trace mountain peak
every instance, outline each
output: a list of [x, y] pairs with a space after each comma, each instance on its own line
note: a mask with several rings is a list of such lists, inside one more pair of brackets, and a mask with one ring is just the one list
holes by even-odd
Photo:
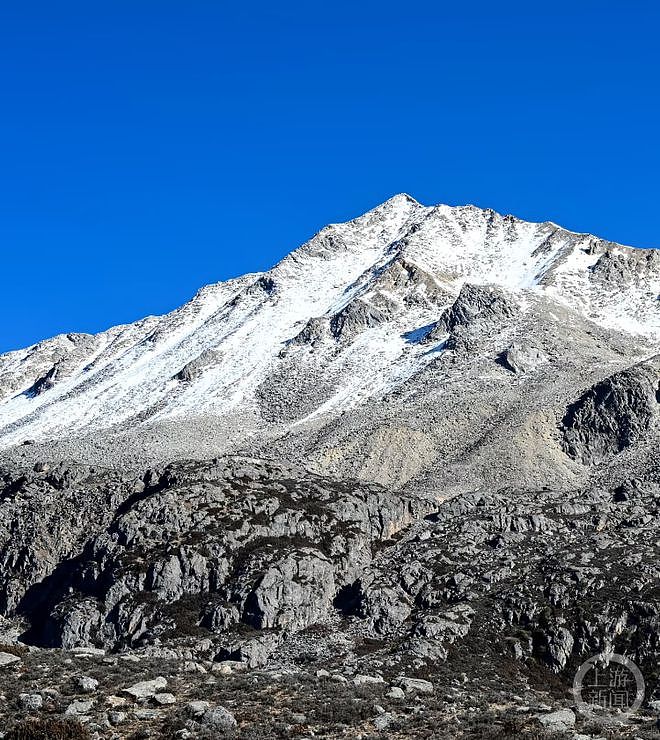
[[[493, 329], [486, 340], [454, 336], [445, 345], [441, 336], [434, 348], [414, 337], [435, 337], [446, 323], [440, 320], [467, 283], [492, 286], [514, 295], [515, 305], [545, 307], [537, 323], [552, 325], [558, 315], [575, 324], [586, 321], [623, 334], [628, 342], [660, 342], [660, 261], [647, 250], [634, 250], [563, 230], [549, 223], [533, 224], [473, 206], [424, 206], [403, 192], [353, 220], [327, 227], [269, 271], [203, 288], [191, 302], [171, 313], [112, 329], [78, 342], [47, 342], [0, 357], [0, 448], [18, 444], [23, 440], [64, 438], [145, 424], [169, 424], [175, 419], [209, 418], [222, 427], [222, 446], [236, 445], [251, 435], [280, 433], [365, 403], [425, 373], [431, 362], [458, 347], [501, 353], [506, 336], [514, 336], [526, 310], [505, 317], [508, 325]], [[480, 319], [450, 332], [479, 331]]]

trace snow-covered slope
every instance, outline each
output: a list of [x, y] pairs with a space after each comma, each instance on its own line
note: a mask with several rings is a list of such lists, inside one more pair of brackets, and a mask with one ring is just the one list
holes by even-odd
[[[422, 206], [407, 195], [398, 195], [351, 222], [328, 226], [268, 272], [250, 275], [203, 288], [190, 302], [170, 314], [111, 329], [95, 336], [74, 334], [47, 340], [27, 349], [0, 356], [0, 446], [8, 447], [26, 440], [59, 439], [105, 429], [204, 416], [245, 418], [245, 433], [273, 420], [286, 430], [318, 416], [337, 414], [400, 386], [446, 349], [439, 329], [431, 331], [466, 283], [499, 286], [522, 311], [539, 300], [554, 302], [604, 327], [660, 342], [660, 252], [619, 246], [590, 236], [572, 233], [550, 223], [534, 224], [474, 207]], [[296, 410], [289, 411], [291, 392], [297, 394]]]

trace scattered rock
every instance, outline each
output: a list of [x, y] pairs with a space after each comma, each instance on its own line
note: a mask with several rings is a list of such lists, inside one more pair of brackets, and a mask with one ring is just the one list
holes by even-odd
[[576, 721], [575, 714], [569, 709], [562, 709], [543, 715], [538, 715], [539, 722], [545, 727], [552, 731], [558, 732], [567, 731], [574, 727]]
[[94, 706], [95, 702], [92, 700], [76, 700], [69, 704], [65, 712], [66, 716], [75, 716], [88, 714]]
[[188, 703], [186, 707], [187, 712], [195, 717], [202, 716], [205, 712], [209, 710], [210, 706], [209, 702], [201, 700], [197, 700]]
[[116, 726], [125, 723], [127, 719], [127, 713], [120, 711], [114, 710], [108, 712], [107, 715], [108, 721], [112, 726]]
[[396, 683], [408, 693], [417, 693], [432, 694], [434, 689], [433, 685], [430, 681], [414, 678], [401, 677], [396, 680]]
[[372, 721], [377, 731], [384, 731], [391, 723], [393, 718], [391, 714], [387, 713], [381, 714]]
[[160, 705], [171, 705], [176, 703], [176, 697], [170, 693], [164, 692], [162, 693], [158, 693], [153, 696], [153, 700]]
[[353, 679], [353, 683], [355, 686], [359, 686], [367, 684], [379, 684], [384, 683], [384, 679], [380, 676], [356, 675]]
[[36, 693], [21, 693], [19, 696], [19, 702], [21, 707], [27, 711], [38, 711], [43, 706], [43, 699], [41, 695]]
[[223, 733], [231, 731], [237, 724], [235, 717], [225, 708], [221, 706], [216, 706], [204, 712], [199, 721], [202, 726], [211, 729], [216, 732]]
[[0, 667], [8, 666], [16, 664], [21, 662], [21, 658], [19, 656], [0, 651]]
[[144, 708], [140, 708], [134, 710], [132, 714], [137, 719], [141, 721], [151, 721], [158, 718], [160, 715], [159, 711], [155, 709]]
[[143, 681], [135, 684], [123, 690], [127, 694], [137, 700], [149, 699], [167, 687], [167, 680], [163, 677], [158, 677], [152, 680]]
[[108, 695], [105, 699], [107, 704], [114, 708], [118, 707], [122, 707], [127, 705], [127, 700], [125, 697], [113, 695]]
[[84, 676], [76, 679], [76, 685], [81, 693], [92, 693], [96, 691], [98, 687], [99, 683], [96, 679], [90, 677]]

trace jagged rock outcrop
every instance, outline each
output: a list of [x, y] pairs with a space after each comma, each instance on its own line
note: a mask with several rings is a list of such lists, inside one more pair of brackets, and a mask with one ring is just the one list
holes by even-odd
[[13, 394], [22, 393], [29, 397], [33, 398], [54, 387], [57, 382], [66, 378], [83, 367], [85, 360], [91, 356], [98, 346], [98, 338], [91, 335], [78, 333], [70, 333], [41, 342], [33, 347], [26, 357], [12, 370], [4, 374], [0, 368], [0, 402]]
[[4, 614], [14, 614], [20, 605], [31, 602], [35, 587], [49, 578], [56, 572], [66, 571], [68, 562], [80, 552], [88, 540], [110, 523], [114, 511], [141, 486], [129, 473], [102, 470], [79, 465], [64, 463], [53, 468], [46, 465], [38, 466], [40, 471], [5, 471], [1, 478], [2, 482], [0, 514], [0, 611]]
[[391, 315], [391, 305], [380, 308], [362, 299], [355, 299], [330, 318], [330, 331], [336, 340], [350, 341], [366, 329], [376, 327], [387, 321]]
[[438, 329], [442, 328], [447, 335], [461, 327], [468, 327], [476, 321], [489, 322], [497, 322], [516, 313], [516, 306], [504, 293], [501, 289], [494, 286], [467, 284], [462, 287], [459, 295], [450, 308], [445, 311], [438, 324]]
[[497, 286], [477, 285], [466, 283], [451, 306], [445, 310], [440, 318], [424, 338], [425, 343], [443, 341], [446, 349], [462, 352], [476, 352], [482, 342], [482, 336], [498, 331], [510, 319], [517, 313], [517, 305]]
[[213, 366], [221, 361], [221, 354], [213, 350], [208, 349], [203, 351], [200, 355], [188, 363], [178, 372], [174, 375], [174, 379], [183, 382], [190, 382], [200, 377], [203, 373], [205, 369]]
[[593, 281], [610, 290], [620, 291], [631, 286], [645, 285], [650, 275], [660, 278], [660, 251], [656, 250], [619, 250], [616, 245], [610, 245], [601, 255], [591, 269], [591, 277]]
[[[444, 655], [455, 642], [468, 651], [483, 638], [494, 640], [520, 660], [532, 657], [555, 672], [568, 671], [590, 655], [609, 648], [630, 655], [641, 665], [651, 666], [657, 653], [660, 612], [653, 604], [660, 594], [660, 569], [654, 554], [660, 499], [660, 481], [637, 482], [625, 502], [617, 492], [602, 490], [577, 491], [560, 497], [554, 491], [510, 491], [465, 494], [441, 505], [435, 513], [406, 533], [401, 541], [381, 551], [370, 566], [368, 577], [375, 587], [365, 587], [356, 612], [366, 628], [376, 634], [405, 640], [406, 650], [419, 655]], [[629, 569], [633, 562], [635, 575], [632, 579]]]
[[[655, 549], [660, 509], [660, 479], [632, 480], [613, 489], [591, 488], [561, 494], [551, 489], [464, 493], [442, 503], [369, 485], [337, 481], [270, 462], [243, 458], [181, 463], [149, 471], [142, 479], [74, 466], [4, 478], [2, 509], [4, 516], [2, 614], [28, 620], [25, 641], [71, 649], [85, 646], [176, 650], [183, 639], [219, 660], [239, 660], [250, 666], [263, 665], [306, 628], [325, 623], [327, 639], [333, 636], [337, 619], [350, 620], [350, 634], [381, 642], [390, 655], [435, 662], [449, 660], [454, 644], [470, 651], [475, 640], [497, 640], [506, 659], [533, 660], [560, 674], [599, 649], [626, 652], [645, 666], [657, 656], [660, 613], [656, 607], [660, 577]], [[68, 519], [69, 501], [86, 491], [90, 506]], [[43, 528], [24, 527], [28, 509]], [[110, 516], [97, 517], [101, 492]], [[23, 540], [12, 536], [20, 526], [26, 530]]]
[[328, 320], [322, 317], [314, 317], [309, 319], [301, 331], [294, 337], [290, 340], [290, 344], [299, 345], [307, 345], [314, 346], [330, 335], [330, 329]]
[[[231, 459], [204, 464], [180, 464], [149, 472], [142, 480], [127, 481], [105, 471], [56, 471], [7, 481], [3, 508], [7, 521], [2, 549], [6, 569], [1, 603], [5, 615], [21, 614], [32, 623], [26, 639], [65, 647], [134, 645], [203, 624], [220, 634], [241, 623], [255, 628], [294, 631], [327, 619], [338, 590], [357, 579], [370, 563], [372, 542], [387, 539], [432, 505], [376, 486], [338, 482], [261, 461]], [[70, 497], [87, 494], [89, 507], [70, 514]], [[26, 539], [18, 540], [11, 533], [20, 525], [35, 544], [25, 558]], [[104, 517], [97, 516], [101, 486], [105, 480]], [[21, 496], [31, 493], [29, 510], [21, 504]], [[25, 528], [27, 514], [41, 530]], [[48, 558], [40, 549], [52, 541]]]
[[612, 455], [620, 452], [646, 436], [652, 429], [657, 429], [660, 422], [660, 355], [615, 374], [593, 386], [568, 408], [561, 425], [563, 447], [570, 456], [584, 464], [597, 464]]
[[[326, 620], [337, 591], [335, 583], [333, 562], [322, 552], [314, 547], [290, 548], [284, 547], [280, 552], [270, 557], [266, 563], [259, 563], [260, 576], [254, 580], [244, 601], [243, 621], [258, 629], [286, 629], [295, 631]], [[239, 593], [235, 589], [230, 597], [234, 600]]]
[[[383, 268], [377, 272], [375, 278], [371, 284], [381, 296], [396, 295], [405, 306], [422, 306], [431, 308], [451, 302], [452, 294], [431, 274], [413, 262], [404, 257], [398, 256], [393, 259]], [[405, 243], [396, 246], [401, 252], [405, 251]]]

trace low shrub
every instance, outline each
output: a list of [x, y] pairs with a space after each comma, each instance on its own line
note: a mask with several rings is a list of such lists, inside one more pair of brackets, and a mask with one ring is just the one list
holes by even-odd
[[30, 718], [17, 723], [5, 734], [5, 740], [91, 740], [91, 736], [88, 730], [76, 720], [61, 718], [50, 718], [40, 719]]

